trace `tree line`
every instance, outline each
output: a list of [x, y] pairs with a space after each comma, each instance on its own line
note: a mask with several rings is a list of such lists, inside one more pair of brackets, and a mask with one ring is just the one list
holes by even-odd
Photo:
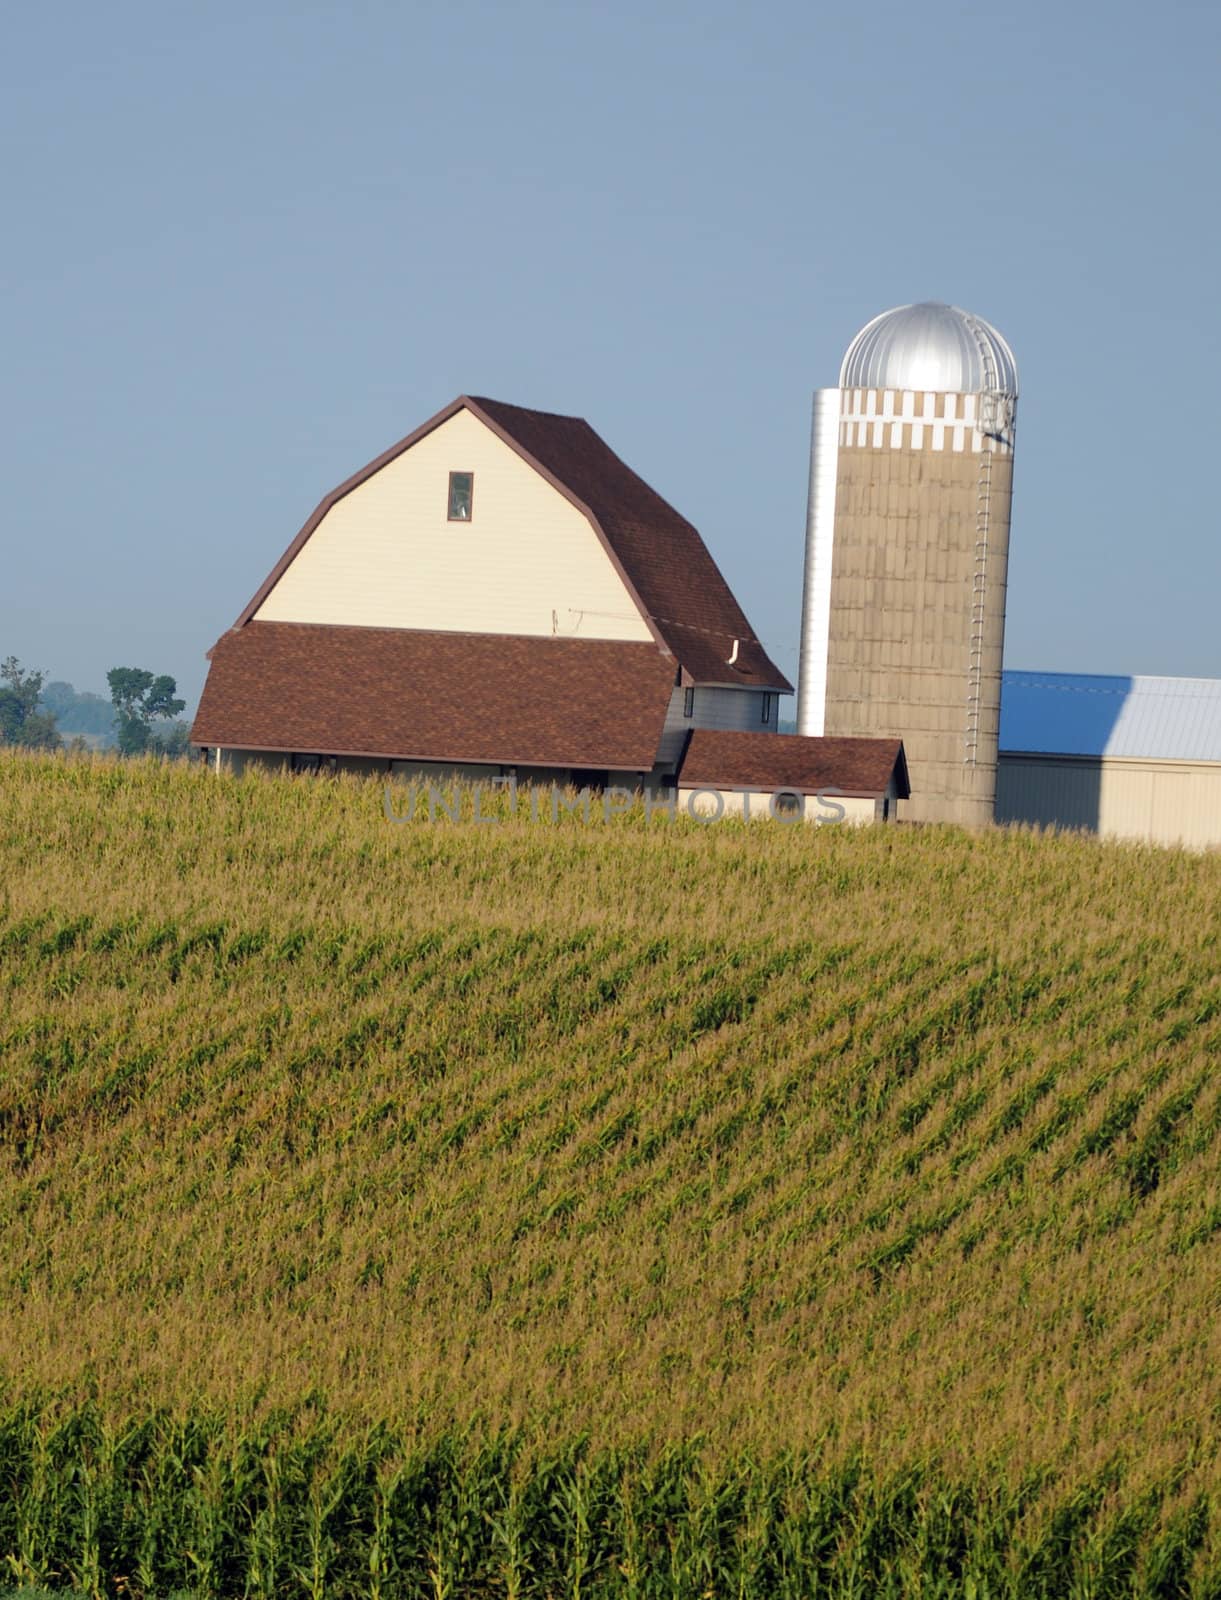
[[0, 744], [46, 750], [63, 749], [67, 732], [69, 748], [88, 748], [88, 735], [100, 736], [126, 756], [147, 753], [169, 756], [185, 756], [189, 749], [189, 724], [178, 719], [186, 701], [177, 697], [176, 680], [168, 675], [155, 675], [144, 668], [114, 667], [107, 674], [110, 702], [95, 694], [77, 694], [71, 684], [59, 681], [47, 683], [47, 673], [24, 668], [15, 656], [0, 661]]

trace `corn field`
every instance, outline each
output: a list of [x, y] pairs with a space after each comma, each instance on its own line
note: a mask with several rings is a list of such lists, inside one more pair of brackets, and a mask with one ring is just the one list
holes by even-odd
[[172, 766], [0, 755], [0, 1582], [93, 1594], [338, 1596], [1217, 1595], [1220, 1245], [1221, 857], [1010, 831], [818, 828], [508, 813], [387, 822], [381, 780], [222, 776]]
[[948, 1482], [928, 1467], [877, 1479], [856, 1461], [828, 1470], [801, 1456], [779, 1456], [763, 1466], [747, 1457], [710, 1469], [690, 1450], [592, 1452], [582, 1446], [533, 1455], [504, 1435], [481, 1445], [445, 1438], [411, 1449], [382, 1428], [342, 1445], [321, 1418], [303, 1432], [289, 1420], [233, 1438], [218, 1420], [158, 1418], [112, 1432], [87, 1408], [50, 1422], [18, 1409], [0, 1420], [0, 1456], [12, 1493], [1, 1524], [11, 1571], [24, 1582], [69, 1582], [85, 1593], [347, 1596], [649, 1596], [813, 1596], [1178, 1594], [1188, 1579], [1208, 1527], [1204, 1501], [1179, 1498], [1169, 1516], [1154, 1492], [1120, 1508], [1110, 1475], [1064, 1490], [1031, 1477], [1010, 1487]]

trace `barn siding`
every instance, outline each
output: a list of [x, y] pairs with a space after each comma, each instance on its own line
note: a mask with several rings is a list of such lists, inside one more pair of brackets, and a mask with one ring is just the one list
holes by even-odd
[[773, 702], [771, 720], [767, 725], [761, 722], [762, 691], [722, 687], [696, 687], [694, 693], [693, 717], [687, 718], [683, 713], [685, 690], [678, 686], [672, 694], [666, 715], [658, 758], [659, 765], [672, 767], [681, 755], [686, 733], [697, 727], [726, 731], [767, 732], [777, 728], [779, 698], [772, 690]]
[[[647, 640], [653, 637], [587, 518], [470, 412], [462, 409], [334, 505], [259, 607], [256, 620], [541, 636], [553, 634], [602, 639]], [[446, 520], [449, 471], [474, 472], [473, 513], [470, 523]]]

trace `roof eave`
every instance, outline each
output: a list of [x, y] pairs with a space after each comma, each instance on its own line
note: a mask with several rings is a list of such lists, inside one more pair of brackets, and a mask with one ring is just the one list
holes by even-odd
[[412, 762], [434, 765], [452, 765], [553, 769], [625, 771], [650, 772], [654, 764], [654, 760], [600, 760], [596, 763], [564, 757], [546, 758], [503, 755], [487, 756], [464, 753], [441, 754], [379, 749], [338, 749], [316, 745], [233, 742], [205, 733], [196, 738], [193, 724], [191, 742], [199, 746], [246, 753], [263, 753], [287, 756], [304, 753], [338, 757], [344, 759], [359, 759]]
[[887, 797], [889, 785], [880, 789], [868, 788], [847, 789], [830, 782], [817, 783], [772, 781], [749, 782], [692, 778], [680, 771], [677, 780], [677, 788], [696, 790], [709, 789], [727, 792], [776, 793], [799, 793], [809, 798], [881, 800]]
[[704, 677], [692, 673], [684, 666], [682, 670], [684, 675], [684, 684], [708, 688], [723, 688], [752, 691], [766, 690], [784, 695], [794, 694], [793, 686], [777, 671], [774, 677], [757, 677], [747, 681]]

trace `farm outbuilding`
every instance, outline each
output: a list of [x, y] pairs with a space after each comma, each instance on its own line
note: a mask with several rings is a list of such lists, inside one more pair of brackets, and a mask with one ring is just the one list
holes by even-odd
[[910, 787], [902, 741], [897, 739], [767, 738], [758, 734], [697, 729], [692, 732], [677, 773], [679, 798], [686, 809], [706, 814], [797, 816], [816, 822], [880, 822], [895, 819], [898, 801], [909, 798]]
[[1221, 680], [1149, 676], [1122, 676], [1006, 671], [1003, 682], [996, 820], [1089, 831], [1105, 836], [1202, 847], [1221, 847]]
[[852, 740], [831, 740], [821, 752], [799, 748], [821, 743], [778, 733], [780, 699], [793, 688], [768, 655], [696, 529], [628, 467], [583, 420], [463, 395], [324, 498], [227, 633], [216, 644], [192, 736], [218, 768], [257, 765], [303, 770], [337, 767], [433, 776], [443, 773], [605, 787], [672, 789], [693, 731], [750, 735], [749, 773], [722, 759], [720, 781], [753, 785], [764, 770], [763, 747], [785, 754], [776, 769], [817, 768], [825, 784], [853, 795]]

